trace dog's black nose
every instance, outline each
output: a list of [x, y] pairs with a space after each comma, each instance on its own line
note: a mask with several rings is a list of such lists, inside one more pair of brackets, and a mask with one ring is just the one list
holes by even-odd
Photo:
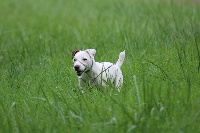
[[74, 68], [77, 72], [79, 69], [79, 65], [75, 65], [77, 66], [74, 66]]

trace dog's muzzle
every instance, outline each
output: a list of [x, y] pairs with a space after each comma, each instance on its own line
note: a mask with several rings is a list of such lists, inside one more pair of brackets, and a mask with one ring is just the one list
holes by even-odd
[[86, 69], [86, 68], [82, 71], [81, 72], [80, 67], [81, 66], [78, 65], [74, 66], [74, 70], [75, 70], [77, 75], [79, 76], [83, 75], [82, 74]]

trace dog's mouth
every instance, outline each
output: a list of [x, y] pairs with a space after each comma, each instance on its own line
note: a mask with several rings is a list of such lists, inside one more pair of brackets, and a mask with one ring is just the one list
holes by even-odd
[[84, 71], [76, 71], [76, 74], [79, 76], [81, 76]]
[[81, 74], [85, 72], [86, 68], [82, 71], [80, 70], [76, 70], [76, 74], [79, 76], [83, 75]]

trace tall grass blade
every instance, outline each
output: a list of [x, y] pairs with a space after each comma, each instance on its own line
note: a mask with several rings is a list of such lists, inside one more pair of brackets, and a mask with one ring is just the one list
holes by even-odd
[[138, 102], [140, 112], [141, 110], [141, 104], [140, 97], [139, 88], [137, 82], [135, 74], [133, 77], [134, 81], [135, 87], [137, 94]]

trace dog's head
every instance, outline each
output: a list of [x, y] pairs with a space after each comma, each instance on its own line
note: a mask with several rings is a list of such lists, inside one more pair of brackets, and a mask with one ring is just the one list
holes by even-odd
[[88, 49], [83, 51], [79, 50], [76, 50], [72, 51], [73, 60], [74, 64], [74, 69], [76, 72], [78, 76], [80, 76], [85, 72], [90, 71], [91, 67], [92, 68], [94, 61], [94, 57], [96, 53], [96, 50], [94, 49]]

